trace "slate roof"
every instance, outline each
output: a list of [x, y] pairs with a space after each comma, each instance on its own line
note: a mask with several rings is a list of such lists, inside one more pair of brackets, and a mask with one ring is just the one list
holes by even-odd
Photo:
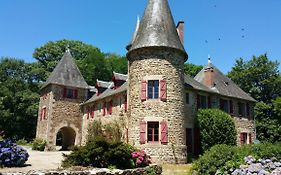
[[70, 49], [67, 49], [62, 58], [57, 65], [42, 87], [41, 89], [42, 89], [48, 85], [50, 84], [54, 84], [72, 87], [88, 89], [89, 87], [85, 80], [84, 79], [71, 54], [69, 50]]
[[97, 81], [96, 87], [106, 88], [110, 88], [113, 84], [113, 82], [109, 82], [98, 80]]
[[195, 76], [195, 78], [194, 79], [202, 84], [204, 83], [205, 73], [204, 75], [204, 70], [207, 69], [213, 69], [214, 77], [213, 75], [214, 81], [214, 87], [210, 88], [213, 91], [220, 94], [225, 96], [237, 98], [255, 102], [256, 100], [251, 97], [250, 95], [245, 92], [229, 78], [226, 76], [210, 62]]
[[136, 35], [134, 35], [132, 43], [128, 53], [136, 49], [147, 47], [167, 47], [176, 49], [181, 51], [187, 55], [187, 54], [181, 42], [176, 29], [176, 26], [173, 19], [169, 5], [167, 0], [148, 0], [148, 3], [142, 19], [138, 28], [137, 26], [137, 31]]
[[188, 84], [188, 87], [194, 89], [207, 92], [211, 93], [215, 93], [213, 91], [204, 85], [194, 79], [189, 75], [185, 74], [184, 77], [184, 81], [187, 86]]
[[99, 100], [103, 99], [110, 96], [121, 93], [122, 92], [127, 91], [128, 83], [129, 82], [125, 82], [123, 85], [116, 89], [109, 88], [104, 91], [104, 92], [99, 95], [96, 94], [92, 96], [89, 100], [82, 104], [83, 105]]
[[127, 81], [128, 77], [128, 75], [118, 73], [114, 72], [113, 73], [113, 77], [117, 80]]

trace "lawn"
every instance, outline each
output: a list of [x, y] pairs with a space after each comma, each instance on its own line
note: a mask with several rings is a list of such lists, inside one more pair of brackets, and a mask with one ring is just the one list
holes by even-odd
[[178, 165], [170, 164], [164, 164], [162, 165], [163, 169], [163, 175], [186, 175], [190, 173], [191, 168], [192, 164], [182, 164]]

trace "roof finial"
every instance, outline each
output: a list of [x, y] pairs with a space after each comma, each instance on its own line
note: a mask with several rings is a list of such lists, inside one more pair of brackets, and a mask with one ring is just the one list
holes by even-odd
[[68, 45], [66, 45], [66, 52], [69, 53], [70, 53], [70, 46]]
[[208, 64], [211, 64], [211, 57], [212, 56], [208, 55]]

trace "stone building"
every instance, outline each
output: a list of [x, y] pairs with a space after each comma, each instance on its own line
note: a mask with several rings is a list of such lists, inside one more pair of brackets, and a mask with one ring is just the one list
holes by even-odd
[[218, 108], [228, 113], [233, 117], [237, 131], [237, 144], [250, 144], [255, 137], [254, 133], [253, 108], [255, 100], [242, 90], [211, 63], [211, 59], [195, 78], [184, 74], [184, 64], [188, 57], [183, 45], [184, 37], [183, 29], [185, 25], [182, 21], [175, 25], [167, 0], [149, 0], [142, 20], [138, 20], [132, 41], [127, 47], [127, 57], [129, 65], [128, 76], [113, 72], [112, 81], [108, 82], [97, 80], [95, 87], [87, 86], [68, 49], [65, 54], [41, 90], [37, 131], [37, 137], [46, 139], [50, 150], [54, 149], [57, 144], [62, 144], [63, 148], [82, 144], [86, 142], [89, 128], [95, 120], [100, 120], [105, 123], [116, 121], [122, 121], [124, 125], [123, 132], [123, 141], [129, 143], [147, 151], [155, 161], [186, 163], [188, 153], [198, 154], [199, 150], [199, 130], [193, 125], [197, 110], [201, 108]]

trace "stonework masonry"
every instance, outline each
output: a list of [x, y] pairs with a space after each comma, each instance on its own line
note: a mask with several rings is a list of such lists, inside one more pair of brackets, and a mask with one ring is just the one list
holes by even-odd
[[[185, 116], [184, 110], [185, 104], [185, 94], [183, 81], [184, 71], [183, 73], [184, 55], [175, 50], [166, 48], [145, 48], [143, 49], [139, 49], [133, 52], [132, 51], [128, 57], [129, 61], [129, 116], [129, 142], [138, 147], [144, 146], [140, 144], [140, 129], [139, 125], [142, 120], [155, 121], [159, 118], [159, 123], [163, 120], [167, 121], [168, 125], [168, 139], [169, 141], [167, 146], [162, 146], [162, 149], [155, 147], [154, 143], [146, 143], [145, 147], [148, 153], [164, 161], [173, 160], [175, 163], [175, 157], [180, 164], [186, 162], [185, 129], [184, 130]], [[140, 94], [140, 88], [142, 80], [147, 76], [151, 76], [152, 75], [157, 75], [162, 77], [167, 83], [167, 101], [151, 100], [141, 101]], [[158, 156], [165, 152], [166, 156]], [[173, 149], [175, 149], [173, 157]]]

